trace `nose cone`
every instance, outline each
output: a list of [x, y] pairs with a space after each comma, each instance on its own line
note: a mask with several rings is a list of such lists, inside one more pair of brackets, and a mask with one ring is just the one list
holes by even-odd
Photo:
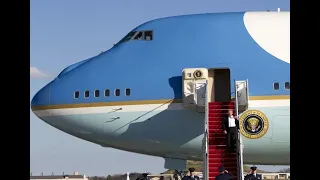
[[41, 110], [39, 108], [41, 107], [50, 105], [50, 84], [52, 83], [50, 83], [48, 84], [36, 93], [31, 101], [31, 107], [33, 111], [37, 110]]

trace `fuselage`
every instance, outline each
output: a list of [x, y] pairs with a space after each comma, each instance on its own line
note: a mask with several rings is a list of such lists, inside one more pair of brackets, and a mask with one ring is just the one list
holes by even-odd
[[[147, 22], [134, 29], [117, 44], [109, 50], [89, 59], [81, 61], [66, 68], [52, 81], [40, 90], [34, 97], [31, 103], [33, 112], [41, 119], [47, 123], [69, 134], [105, 147], [110, 147], [133, 152], [169, 158], [196, 160], [202, 160], [202, 143], [204, 127], [204, 114], [183, 108], [182, 70], [186, 68], [230, 68], [230, 80], [249, 79], [249, 109], [261, 110], [267, 117], [269, 122], [269, 128], [265, 135], [257, 139], [250, 139], [242, 136], [244, 145], [244, 163], [282, 165], [290, 165], [290, 51], [289, 44], [290, 12], [248, 12], [246, 13], [219, 13], [179, 16], [159, 19]], [[129, 39], [139, 32], [151, 32], [150, 39], [139, 40]], [[231, 83], [232, 90], [235, 84]]]

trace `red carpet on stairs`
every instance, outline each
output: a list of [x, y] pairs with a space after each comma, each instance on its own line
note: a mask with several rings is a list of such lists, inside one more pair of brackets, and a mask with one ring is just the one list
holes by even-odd
[[234, 102], [233, 101], [229, 102], [210, 102], [208, 106], [208, 145], [208, 180], [214, 180], [219, 173], [218, 168], [219, 166], [223, 166], [233, 175], [234, 179], [237, 179], [237, 157], [236, 153], [230, 154], [227, 150], [227, 145], [226, 147], [227, 140], [226, 136], [222, 130], [222, 125], [223, 119], [227, 114], [229, 109], [235, 110]]

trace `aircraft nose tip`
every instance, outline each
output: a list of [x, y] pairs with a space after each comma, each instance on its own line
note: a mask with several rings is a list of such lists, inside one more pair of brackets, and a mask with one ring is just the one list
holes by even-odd
[[47, 85], [37, 92], [34, 96], [31, 101], [31, 108], [33, 111], [42, 106], [45, 106], [50, 105], [50, 84]]

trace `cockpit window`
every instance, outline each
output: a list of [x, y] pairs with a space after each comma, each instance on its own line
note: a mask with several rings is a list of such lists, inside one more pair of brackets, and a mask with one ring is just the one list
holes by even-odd
[[136, 34], [136, 31], [131, 31], [133, 32], [128, 33], [123, 39], [118, 42], [118, 44], [128, 41]]
[[118, 44], [131, 40], [144, 40], [149, 41], [153, 40], [153, 31], [133, 31], [129, 33], [124, 37], [124, 38], [117, 43]]
[[143, 32], [137, 32], [133, 39], [136, 40], [142, 40], [143, 36]]
[[153, 38], [153, 32], [151, 31], [145, 31], [145, 40], [152, 40]]

